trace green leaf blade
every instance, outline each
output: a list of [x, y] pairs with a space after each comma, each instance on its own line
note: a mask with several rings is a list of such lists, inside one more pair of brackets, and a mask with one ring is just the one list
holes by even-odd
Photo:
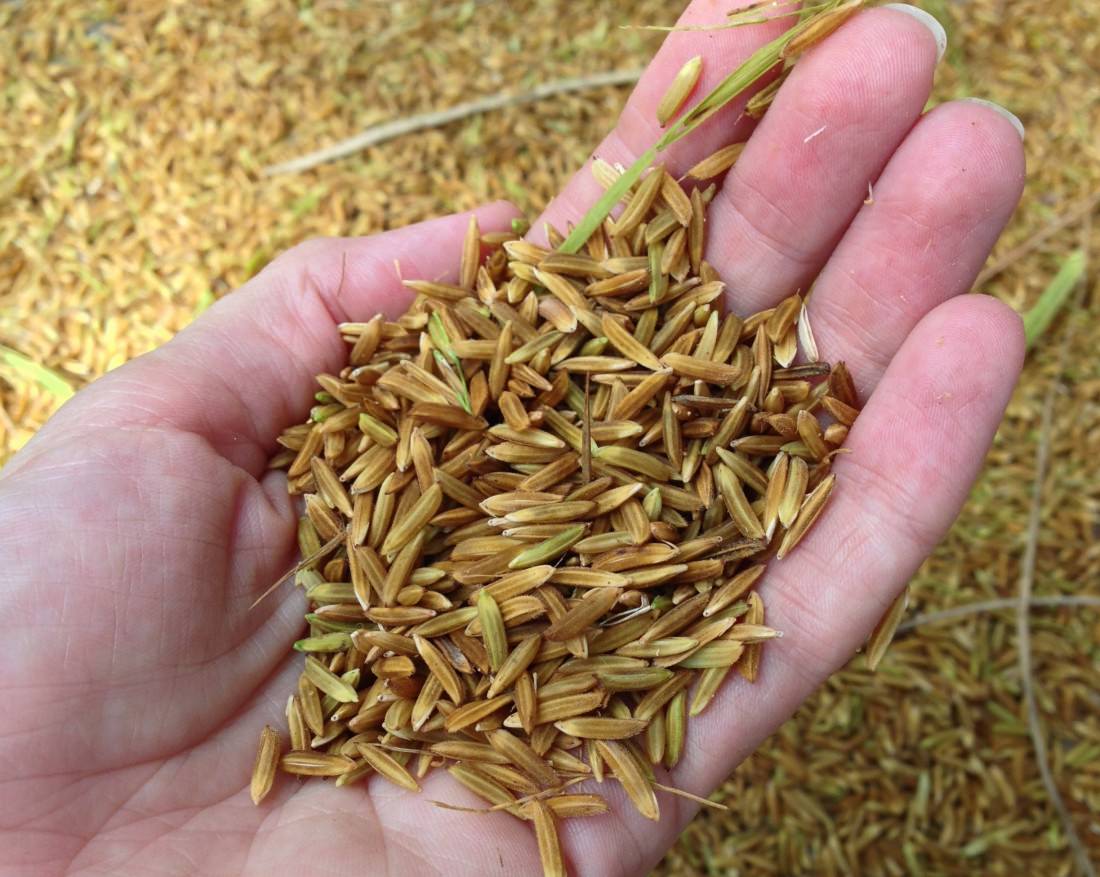
[[1058, 272], [1040, 296], [1037, 302], [1023, 317], [1027, 349], [1030, 350], [1054, 320], [1085, 273], [1086, 265], [1085, 253], [1080, 249], [1072, 253], [1066, 258]]
[[15, 350], [4, 346], [0, 346], [0, 360], [9, 368], [21, 377], [36, 384], [62, 402], [70, 398], [75, 392], [71, 385], [60, 375], [51, 369], [38, 363]]
[[803, 31], [821, 15], [826, 14], [841, 4], [842, 0], [828, 0], [822, 4], [809, 7], [817, 14], [804, 18], [781, 35], [758, 49], [670, 127], [654, 146], [649, 149], [630, 166], [586, 213], [558, 249], [565, 253], [577, 253], [620, 201], [625, 193], [637, 182], [659, 153], [688, 134], [761, 79], [780, 62], [782, 50], [796, 36]]

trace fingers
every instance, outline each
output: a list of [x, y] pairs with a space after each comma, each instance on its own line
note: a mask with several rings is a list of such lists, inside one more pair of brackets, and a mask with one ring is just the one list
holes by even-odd
[[822, 517], [787, 560], [770, 562], [761, 592], [767, 609], [766, 623], [783, 631], [785, 637], [766, 646], [757, 684], [749, 686], [740, 679], [729, 681], [709, 710], [688, 724], [688, 750], [675, 779], [693, 792], [714, 788], [824, 680], [850, 658], [955, 518], [980, 467], [1021, 369], [1024, 349], [1020, 318], [1006, 306], [987, 297], [965, 296], [943, 303], [920, 322], [901, 348], [848, 437], [850, 452], [836, 461], [837, 487]]
[[811, 324], [824, 359], [847, 362], [861, 392], [870, 393], [906, 336], [926, 312], [951, 297], [967, 292], [1015, 207], [1024, 186], [1024, 161], [1021, 137], [1009, 120], [990, 107], [966, 101], [942, 105], [925, 116], [903, 142], [874, 186], [873, 203], [863, 206], [817, 281], [809, 306]]
[[[401, 284], [398, 269], [407, 278], [450, 279], [456, 276], [469, 213], [451, 216], [368, 237], [316, 239], [284, 253], [237, 292], [220, 301], [170, 343], [107, 376], [90, 391], [72, 413], [85, 426], [98, 418], [165, 423], [203, 435], [249, 470], [261, 470], [272, 442], [283, 427], [303, 416], [315, 389], [315, 374], [340, 369], [346, 361], [346, 347], [335, 326], [341, 321], [366, 320], [380, 311], [394, 318], [403, 312], [413, 297]], [[476, 210], [482, 231], [506, 229], [517, 210], [502, 201]]]
[[886, 8], [861, 13], [800, 60], [713, 201], [708, 219], [708, 258], [728, 285], [734, 310], [745, 315], [768, 307], [795, 290], [807, 288], [867, 196], [868, 183], [876, 178], [918, 117], [929, 95], [938, 54], [937, 38], [929, 28], [910, 15]]
[[[677, 31], [668, 36], [642, 76], [613, 129], [592, 155], [613, 163], [631, 164], [660, 138], [664, 130], [657, 122], [656, 107], [676, 74], [687, 60], [700, 54], [703, 60], [701, 78], [684, 106], [690, 106], [712, 89], [762, 45], [778, 36], [791, 25], [788, 17], [763, 24], [703, 31]], [[740, 117], [748, 96], [731, 103], [688, 137], [672, 146], [658, 158], [675, 175], [679, 175], [700, 159], [724, 145], [745, 139], [751, 129], [751, 120]], [[592, 175], [589, 161], [570, 181], [553, 201], [533, 228], [531, 236], [539, 243], [545, 243], [544, 223], [548, 222], [560, 231], [565, 231], [567, 223], [576, 221], [603, 194], [603, 189]], [[712, 0], [693, 0], [678, 20], [677, 26], [691, 27], [723, 24], [727, 13], [748, 5], [751, 0], [740, 0], [728, 5], [716, 3]]]

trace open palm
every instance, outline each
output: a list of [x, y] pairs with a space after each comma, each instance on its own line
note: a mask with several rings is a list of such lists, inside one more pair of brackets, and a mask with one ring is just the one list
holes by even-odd
[[[0, 480], [0, 605], [6, 628], [0, 643], [0, 866], [14, 873], [321, 874], [357, 869], [369, 873], [531, 873], [538, 869], [534, 834], [507, 815], [479, 816], [438, 809], [429, 799], [478, 804], [443, 772], [428, 776], [420, 796], [375, 779], [346, 789], [283, 779], [260, 808], [249, 801], [249, 774], [259, 730], [266, 722], [278, 727], [300, 668], [288, 647], [301, 634], [302, 596], [287, 589], [251, 611], [248, 606], [294, 561], [296, 517], [282, 475], [265, 470], [275, 435], [305, 414], [315, 373], [340, 369], [345, 354], [335, 323], [405, 310], [393, 260], [407, 277], [441, 278], [456, 266], [466, 219], [452, 216], [371, 238], [312, 241], [290, 251], [163, 348], [123, 367], [78, 394], [5, 469]], [[707, 256], [726, 280], [736, 312], [759, 311], [818, 278], [809, 313], [824, 360], [847, 362], [867, 403], [835, 468], [839, 484], [828, 513], [788, 560], [772, 563], [763, 586], [771, 624], [787, 636], [769, 647], [756, 685], [731, 680], [707, 712], [688, 724], [687, 750], [672, 781], [696, 793], [707, 794], [828, 675], [847, 660], [949, 525], [967, 494], [1018, 374], [1023, 351], [1019, 322], [1006, 306], [965, 294], [1019, 197], [1023, 177], [1021, 139], [1005, 116], [977, 103], [951, 103], [922, 116], [937, 58], [937, 39], [913, 17], [891, 9], [863, 12], [811, 52], [791, 76], [710, 208]], [[655, 140], [654, 106], [670, 77], [690, 55], [703, 54], [706, 89], [782, 25], [671, 35], [597, 155], [626, 164]], [[694, 811], [688, 801], [664, 796], [660, 824], [645, 823], [608, 783], [613, 813], [561, 825], [567, 862], [580, 874], [638, 874], [656, 863]], [[674, 174], [750, 130], [734, 106], [663, 157]], [[543, 217], [561, 228], [581, 214], [600, 191], [585, 169]], [[725, 11], [709, 0], [696, 0], [684, 15], [686, 23], [712, 23]], [[500, 203], [478, 211], [482, 229], [506, 228], [514, 210]]]

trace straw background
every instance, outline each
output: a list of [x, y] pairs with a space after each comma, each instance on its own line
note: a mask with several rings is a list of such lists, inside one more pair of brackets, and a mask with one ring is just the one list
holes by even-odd
[[[311, 235], [370, 233], [504, 196], [534, 216], [599, 140], [629, 89], [603, 87], [485, 114], [395, 140], [305, 173], [265, 178], [260, 169], [355, 134], [365, 126], [568, 77], [641, 67], [660, 37], [619, 25], [672, 23], [678, 5], [644, 0], [471, 0], [172, 2], [165, 0], [18, 0], [0, 3], [0, 343], [57, 372], [75, 388], [165, 340], [285, 248]], [[858, 656], [732, 776], [717, 796], [733, 809], [700, 814], [658, 870], [662, 874], [1072, 874], [1064, 830], [1040, 779], [1022, 702], [1014, 612], [1002, 608], [924, 625], [901, 635], [874, 676]], [[1050, 443], [1052, 465], [1044, 481], [1034, 589], [1037, 596], [1100, 594], [1100, 307], [1096, 271], [1092, 271], [1033, 351], [986, 468], [961, 518], [914, 582], [909, 617], [1017, 593], [1040, 440]], [[1086, 0], [925, 0], [951, 36], [933, 101], [971, 94], [1002, 102], [1024, 121], [1030, 178], [1023, 203], [990, 262], [1010, 261], [979, 288], [1026, 312], [1074, 248], [1100, 254], [1100, 213], [1087, 211], [1019, 256], [1015, 250], [1100, 192], [1100, 5]], [[1037, 606], [1031, 615], [1034, 676], [1054, 777], [1093, 861], [1100, 863], [1100, 619], [1094, 606]], [[26, 442], [60, 401], [8, 361], [0, 359], [0, 463]], [[1052, 426], [1043, 432], [1041, 410], [1053, 387]]]

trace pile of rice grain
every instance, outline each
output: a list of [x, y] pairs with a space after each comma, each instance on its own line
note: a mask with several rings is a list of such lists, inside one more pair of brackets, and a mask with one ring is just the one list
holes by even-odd
[[[602, 797], [569, 791], [583, 780], [615, 778], [645, 817], [660, 818], [654, 764], [675, 767], [682, 753], [687, 719], [704, 711], [731, 670], [755, 680], [764, 642], [775, 637], [756, 589], [768, 557], [789, 553], [819, 516], [835, 484], [830, 464], [858, 410], [847, 368], [820, 362], [799, 294], [745, 319], [724, 311], [725, 286], [704, 258], [705, 209], [716, 189], [701, 183], [729, 167], [737, 151], [726, 149], [692, 169], [690, 192], [659, 166], [630, 189], [618, 218], [605, 220], [577, 254], [566, 254], [553, 228], [548, 250], [511, 234], [482, 234], [471, 219], [455, 283], [405, 281], [418, 296], [403, 318], [342, 324], [350, 359], [339, 375], [324, 374], [309, 421], [285, 431], [273, 466], [286, 467], [291, 492], [305, 497], [298, 538], [304, 559], [294, 574], [310, 600], [309, 635], [294, 645], [306, 657], [297, 692], [288, 700], [289, 751], [276, 731], [265, 727], [253, 774], [252, 799], [262, 801], [279, 770], [301, 776], [330, 776], [342, 787], [376, 773], [410, 790], [436, 765], [498, 809], [534, 823], [546, 873], [564, 873], [554, 821], [606, 811]], [[596, 175], [608, 183], [618, 172], [597, 162]]]

